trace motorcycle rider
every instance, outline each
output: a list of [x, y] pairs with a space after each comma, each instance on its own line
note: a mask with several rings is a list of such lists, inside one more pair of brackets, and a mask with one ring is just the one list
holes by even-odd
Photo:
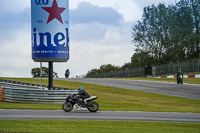
[[90, 96], [83, 88], [84, 87], [78, 87], [78, 92], [80, 93], [74, 95], [79, 95], [82, 100], [84, 100], [84, 103], [87, 104], [87, 100], [91, 97]]
[[69, 69], [68, 68], [65, 72], [65, 78], [68, 78], [70, 73]]
[[183, 80], [183, 75], [182, 71], [179, 71], [176, 76], [177, 80], [177, 85], [179, 81], [178, 81], [180, 77], [178, 76], [182, 76], [182, 82]]
[[78, 92], [77, 94], [73, 94], [71, 97], [71, 95], [66, 98], [66, 102], [62, 105], [63, 110], [67, 112], [73, 111], [72, 110], [77, 108], [81, 110], [83, 110], [87, 109], [91, 112], [95, 112], [98, 111], [99, 107], [98, 103], [92, 100], [94, 100], [98, 98], [98, 96], [93, 96], [89, 97], [91, 96], [82, 88], [84, 87], [78, 87]]

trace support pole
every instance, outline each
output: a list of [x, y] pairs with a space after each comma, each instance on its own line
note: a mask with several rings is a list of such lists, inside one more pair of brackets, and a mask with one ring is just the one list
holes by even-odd
[[40, 88], [41, 90], [43, 85], [42, 82], [42, 62], [40, 62], [40, 82], [41, 88]]
[[49, 84], [48, 89], [51, 90], [53, 89], [53, 62], [49, 62]]

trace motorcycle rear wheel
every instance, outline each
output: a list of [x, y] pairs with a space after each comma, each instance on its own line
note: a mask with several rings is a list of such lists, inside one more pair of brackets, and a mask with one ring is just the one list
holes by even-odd
[[87, 107], [90, 112], [94, 112], [98, 111], [99, 107], [98, 103], [94, 102], [89, 102], [88, 105], [88, 107]]
[[66, 102], [62, 105], [62, 109], [66, 112], [70, 112], [73, 108], [73, 107], [72, 103], [68, 102], [67, 104]]

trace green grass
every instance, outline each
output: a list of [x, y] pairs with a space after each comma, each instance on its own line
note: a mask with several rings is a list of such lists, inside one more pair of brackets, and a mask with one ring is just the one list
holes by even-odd
[[[142, 111], [163, 112], [187, 112], [200, 113], [200, 100], [197, 100], [191, 99], [159, 94], [136, 91], [112, 87], [88, 84], [84, 83], [71, 82], [55, 80], [54, 82], [54, 86], [70, 88], [75, 89], [79, 86], [83, 86], [91, 95], [96, 95], [100, 98], [96, 99], [100, 106], [100, 110], [126, 111]], [[0, 102], [0, 108], [3, 109], [61, 109], [61, 104], [32, 104], [12, 103]], [[21, 79], [17, 78], [15, 79], [11, 79], [13, 80], [39, 84], [39, 79]], [[47, 83], [46, 79], [45, 82]]]
[[61, 104], [41, 104], [25, 103], [17, 103], [1, 102], [0, 100], [0, 109], [27, 109], [42, 110], [58, 110], [62, 109], [62, 108]]
[[135, 133], [187, 133], [199, 133], [200, 131], [200, 123], [179, 123], [171, 122], [173, 123], [163, 122], [145, 122], [123, 121], [78, 121], [58, 120], [1, 120], [0, 123], [0, 132], [11, 133], [9, 132], [13, 132], [24, 133], [22, 132], [31, 133], [41, 132], [52, 133], [84, 133]]
[[[176, 84], [177, 80], [174, 78], [122, 78], [122, 79], [137, 80], [143, 80], [154, 81], [169, 82], [175, 82]], [[194, 84], [200, 84], [200, 78], [184, 78], [183, 81], [183, 83]]]

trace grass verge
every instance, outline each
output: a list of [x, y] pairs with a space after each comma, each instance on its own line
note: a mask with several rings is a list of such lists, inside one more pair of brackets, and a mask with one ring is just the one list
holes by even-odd
[[171, 122], [173, 123], [165, 122], [145, 122], [123, 121], [82, 121], [54, 120], [1, 120], [0, 123], [0, 132], [3, 132], [8, 133], [12, 132], [25, 133], [23, 132], [29, 133], [38, 132], [38, 133], [42, 132], [55, 133], [59, 132], [59, 133], [63, 132], [68, 133], [128, 133], [132, 132], [137, 133], [186, 133], [199, 133], [200, 131], [200, 123], [179, 123]]
[[[83, 86], [91, 95], [96, 95], [100, 97], [97, 100], [100, 106], [100, 110], [115, 111], [142, 111], [163, 112], [187, 112], [200, 113], [200, 100], [197, 100], [191, 99], [159, 94], [136, 91], [112, 87], [88, 84], [84, 83], [71, 82], [55, 80], [54, 82], [54, 86], [70, 88], [75, 89], [79, 86]], [[32, 104], [12, 103], [0, 102], [0, 108], [3, 109], [61, 109], [61, 104]], [[39, 84], [40, 83], [39, 79], [24, 79], [16, 78], [14, 79], [9, 79], [11, 80]], [[47, 79], [43, 81], [47, 84]]]
[[[178, 81], [174, 78], [122, 78], [122, 79], [137, 80], [141, 80], [156, 81], [168, 82], [172, 82], [176, 83]], [[194, 84], [200, 84], [200, 78], [184, 78], [183, 81], [183, 83]]]

